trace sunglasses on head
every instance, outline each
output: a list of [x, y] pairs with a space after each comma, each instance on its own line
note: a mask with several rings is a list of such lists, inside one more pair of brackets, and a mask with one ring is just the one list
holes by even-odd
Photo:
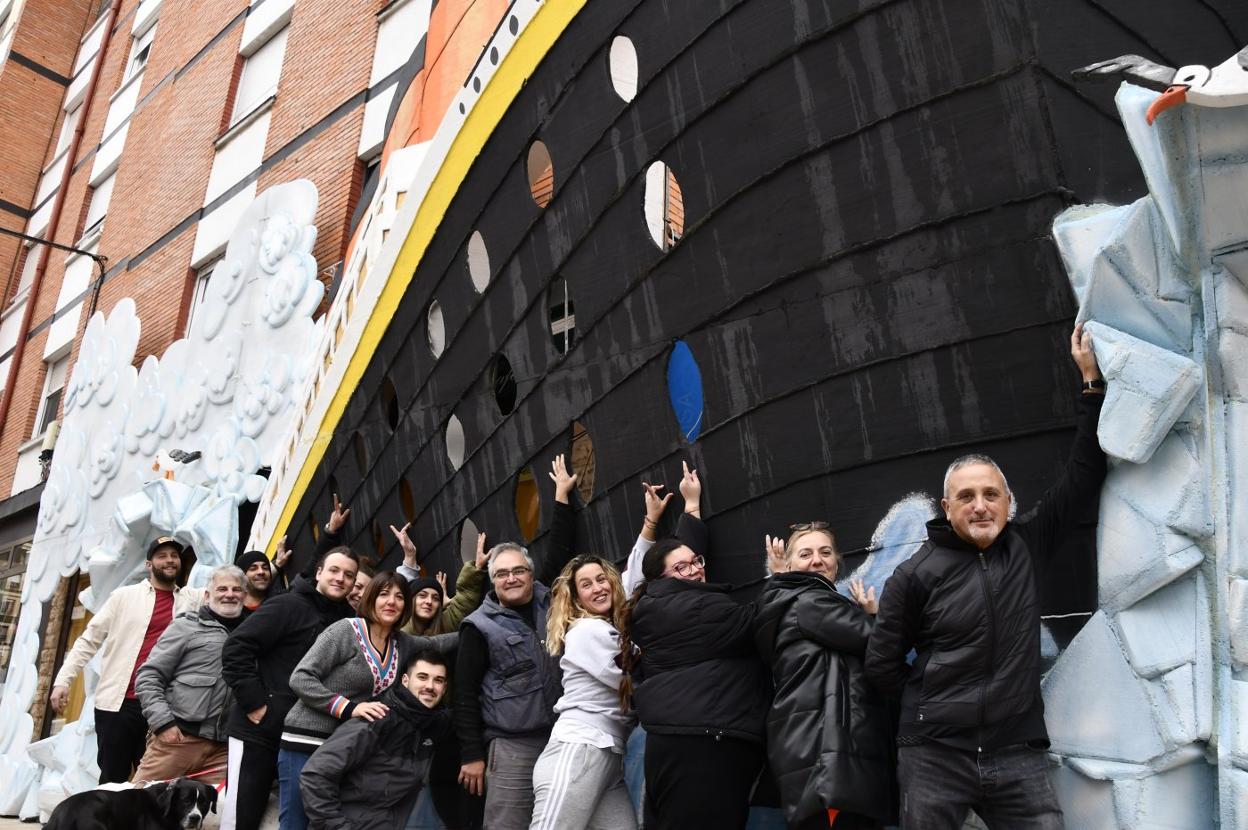
[[826, 530], [830, 527], [828, 523], [823, 521], [814, 521], [810, 522], [790, 524], [790, 530], [797, 532], [812, 530]]

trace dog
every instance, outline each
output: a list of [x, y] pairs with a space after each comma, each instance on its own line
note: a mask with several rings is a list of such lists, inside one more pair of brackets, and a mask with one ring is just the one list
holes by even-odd
[[56, 807], [43, 830], [200, 830], [207, 812], [216, 812], [217, 792], [212, 786], [186, 778], [180, 778], [168, 783], [162, 782], [142, 788], [119, 790], [92, 790], [71, 796]]

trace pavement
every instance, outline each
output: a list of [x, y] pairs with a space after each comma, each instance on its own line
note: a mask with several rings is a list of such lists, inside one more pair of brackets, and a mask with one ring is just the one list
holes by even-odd
[[40, 826], [39, 822], [22, 822], [13, 818], [0, 818], [0, 830], [34, 830]]

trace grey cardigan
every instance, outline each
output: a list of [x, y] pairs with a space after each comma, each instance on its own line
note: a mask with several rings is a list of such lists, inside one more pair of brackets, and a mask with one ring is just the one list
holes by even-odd
[[407, 657], [417, 651], [434, 650], [445, 654], [455, 650], [458, 640], [458, 632], [427, 637], [397, 631], [392, 633], [386, 655], [378, 655], [369, 642], [367, 624], [364, 619], [358, 617], [336, 621], [324, 630], [291, 674], [290, 687], [298, 699], [285, 718], [281, 741], [282, 748], [311, 754], [343, 722], [350, 718], [357, 704], [375, 698], [401, 677]]
[[230, 632], [203, 607], [199, 611], [182, 613], [172, 621], [155, 644], [147, 660], [138, 670], [134, 686], [145, 717], [152, 731], [157, 734], [172, 725], [208, 740], [225, 741], [224, 722], [231, 697], [230, 690], [222, 675], [221, 664], [222, 647]]

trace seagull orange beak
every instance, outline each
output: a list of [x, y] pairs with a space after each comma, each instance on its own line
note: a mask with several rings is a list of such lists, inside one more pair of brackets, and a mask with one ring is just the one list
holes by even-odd
[[1146, 113], [1146, 121], [1151, 126], [1159, 114], [1180, 104], [1186, 103], [1186, 94], [1189, 88], [1187, 85], [1180, 84], [1170, 86], [1151, 104]]

